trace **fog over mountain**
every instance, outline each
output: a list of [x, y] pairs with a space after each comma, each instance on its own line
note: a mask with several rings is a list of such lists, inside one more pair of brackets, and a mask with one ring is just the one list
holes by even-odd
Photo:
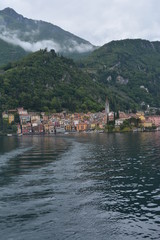
[[[88, 52], [93, 50], [93, 47], [89, 44], [81, 43], [79, 44], [75, 41], [74, 40], [66, 41], [66, 45], [61, 45], [55, 41], [53, 40], [45, 40], [34, 42], [24, 41], [19, 38], [17, 32], [11, 32], [13, 31], [7, 32], [9, 31], [5, 31], [0, 34], [0, 39], [17, 46], [17, 45], [21, 47], [26, 51], [34, 52], [40, 50], [38, 49], [43, 49], [47, 48], [50, 52], [51, 49], [53, 49], [57, 52], [65, 53], [66, 52], [72, 53], [76, 52], [79, 53], [83, 53]], [[27, 34], [26, 32], [25, 35]]]
[[56, 52], [63, 53], [84, 53], [92, 51], [94, 47], [91, 43], [72, 34], [52, 24], [46, 22], [28, 19], [17, 13], [11, 8], [6, 8], [0, 12], [0, 38], [8, 43], [22, 47], [25, 51], [29, 51], [33, 52], [42, 49], [47, 48], [48, 50], [55, 49]]

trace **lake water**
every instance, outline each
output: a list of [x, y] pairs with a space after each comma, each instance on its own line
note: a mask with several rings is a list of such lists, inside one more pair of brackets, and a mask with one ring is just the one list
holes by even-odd
[[160, 132], [153, 133], [100, 134], [86, 134], [58, 136], [44, 136], [0, 137], [0, 239], [3, 240], [65, 240], [111, 240], [160, 239]]

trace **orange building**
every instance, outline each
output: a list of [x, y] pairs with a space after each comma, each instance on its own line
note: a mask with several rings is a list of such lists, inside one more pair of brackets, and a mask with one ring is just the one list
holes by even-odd
[[86, 131], [88, 128], [88, 124], [84, 123], [80, 123], [76, 125], [76, 129], [78, 132], [82, 131]]

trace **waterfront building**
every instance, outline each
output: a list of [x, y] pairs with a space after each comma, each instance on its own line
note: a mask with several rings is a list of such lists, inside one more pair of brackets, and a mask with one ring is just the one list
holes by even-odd
[[88, 129], [88, 125], [85, 123], [80, 123], [76, 125], [76, 129], [78, 132], [85, 131]]
[[19, 108], [17, 108], [18, 114], [21, 115], [28, 115], [28, 113], [26, 109], [25, 111], [23, 107]]
[[148, 116], [147, 119], [148, 121], [152, 122], [153, 125], [157, 127], [160, 127], [160, 116]]
[[27, 114], [23, 115], [20, 115], [19, 119], [20, 117], [20, 121], [21, 125], [25, 124], [29, 122], [30, 122], [30, 116]]
[[32, 133], [32, 130], [31, 123], [25, 123], [27, 124], [22, 125], [24, 124], [21, 125], [22, 129], [22, 134], [28, 134]]
[[3, 112], [2, 114], [2, 118], [6, 120], [8, 120], [9, 117], [7, 112]]
[[8, 121], [10, 125], [13, 121], [14, 123], [14, 118], [15, 120], [14, 115], [15, 114], [8, 114]]
[[31, 122], [32, 123], [36, 122], [40, 122], [40, 114], [39, 114], [35, 112], [29, 112], [28, 115], [30, 116]]

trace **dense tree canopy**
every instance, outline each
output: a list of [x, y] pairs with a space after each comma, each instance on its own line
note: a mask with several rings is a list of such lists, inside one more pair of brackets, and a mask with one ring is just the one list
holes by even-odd
[[[142, 102], [156, 107], [160, 107], [160, 46], [160, 42], [150, 42], [145, 40], [137, 39], [127, 39], [129, 40], [113, 41], [103, 46], [96, 50], [84, 61], [79, 64], [82, 68], [86, 71], [98, 82], [103, 84], [109, 88], [112, 92], [117, 92], [118, 95], [123, 95], [124, 98], [127, 97], [126, 100], [125, 108], [135, 108], [139, 107]], [[117, 105], [117, 100], [111, 102]], [[127, 101], [127, 98], [132, 99]]]
[[98, 111], [104, 109], [104, 101], [107, 93], [107, 89], [104, 89], [99, 83], [94, 83], [90, 77], [77, 68], [73, 61], [62, 56], [58, 57], [54, 51], [47, 52], [47, 50], [41, 50], [37, 52], [29, 55], [22, 60], [18, 62], [6, 65], [1, 70], [2, 74], [0, 76], [0, 101], [2, 110], [23, 106], [24, 108], [42, 111], [46, 111], [46, 110], [59, 112], [66, 109], [72, 112], [77, 111]]

